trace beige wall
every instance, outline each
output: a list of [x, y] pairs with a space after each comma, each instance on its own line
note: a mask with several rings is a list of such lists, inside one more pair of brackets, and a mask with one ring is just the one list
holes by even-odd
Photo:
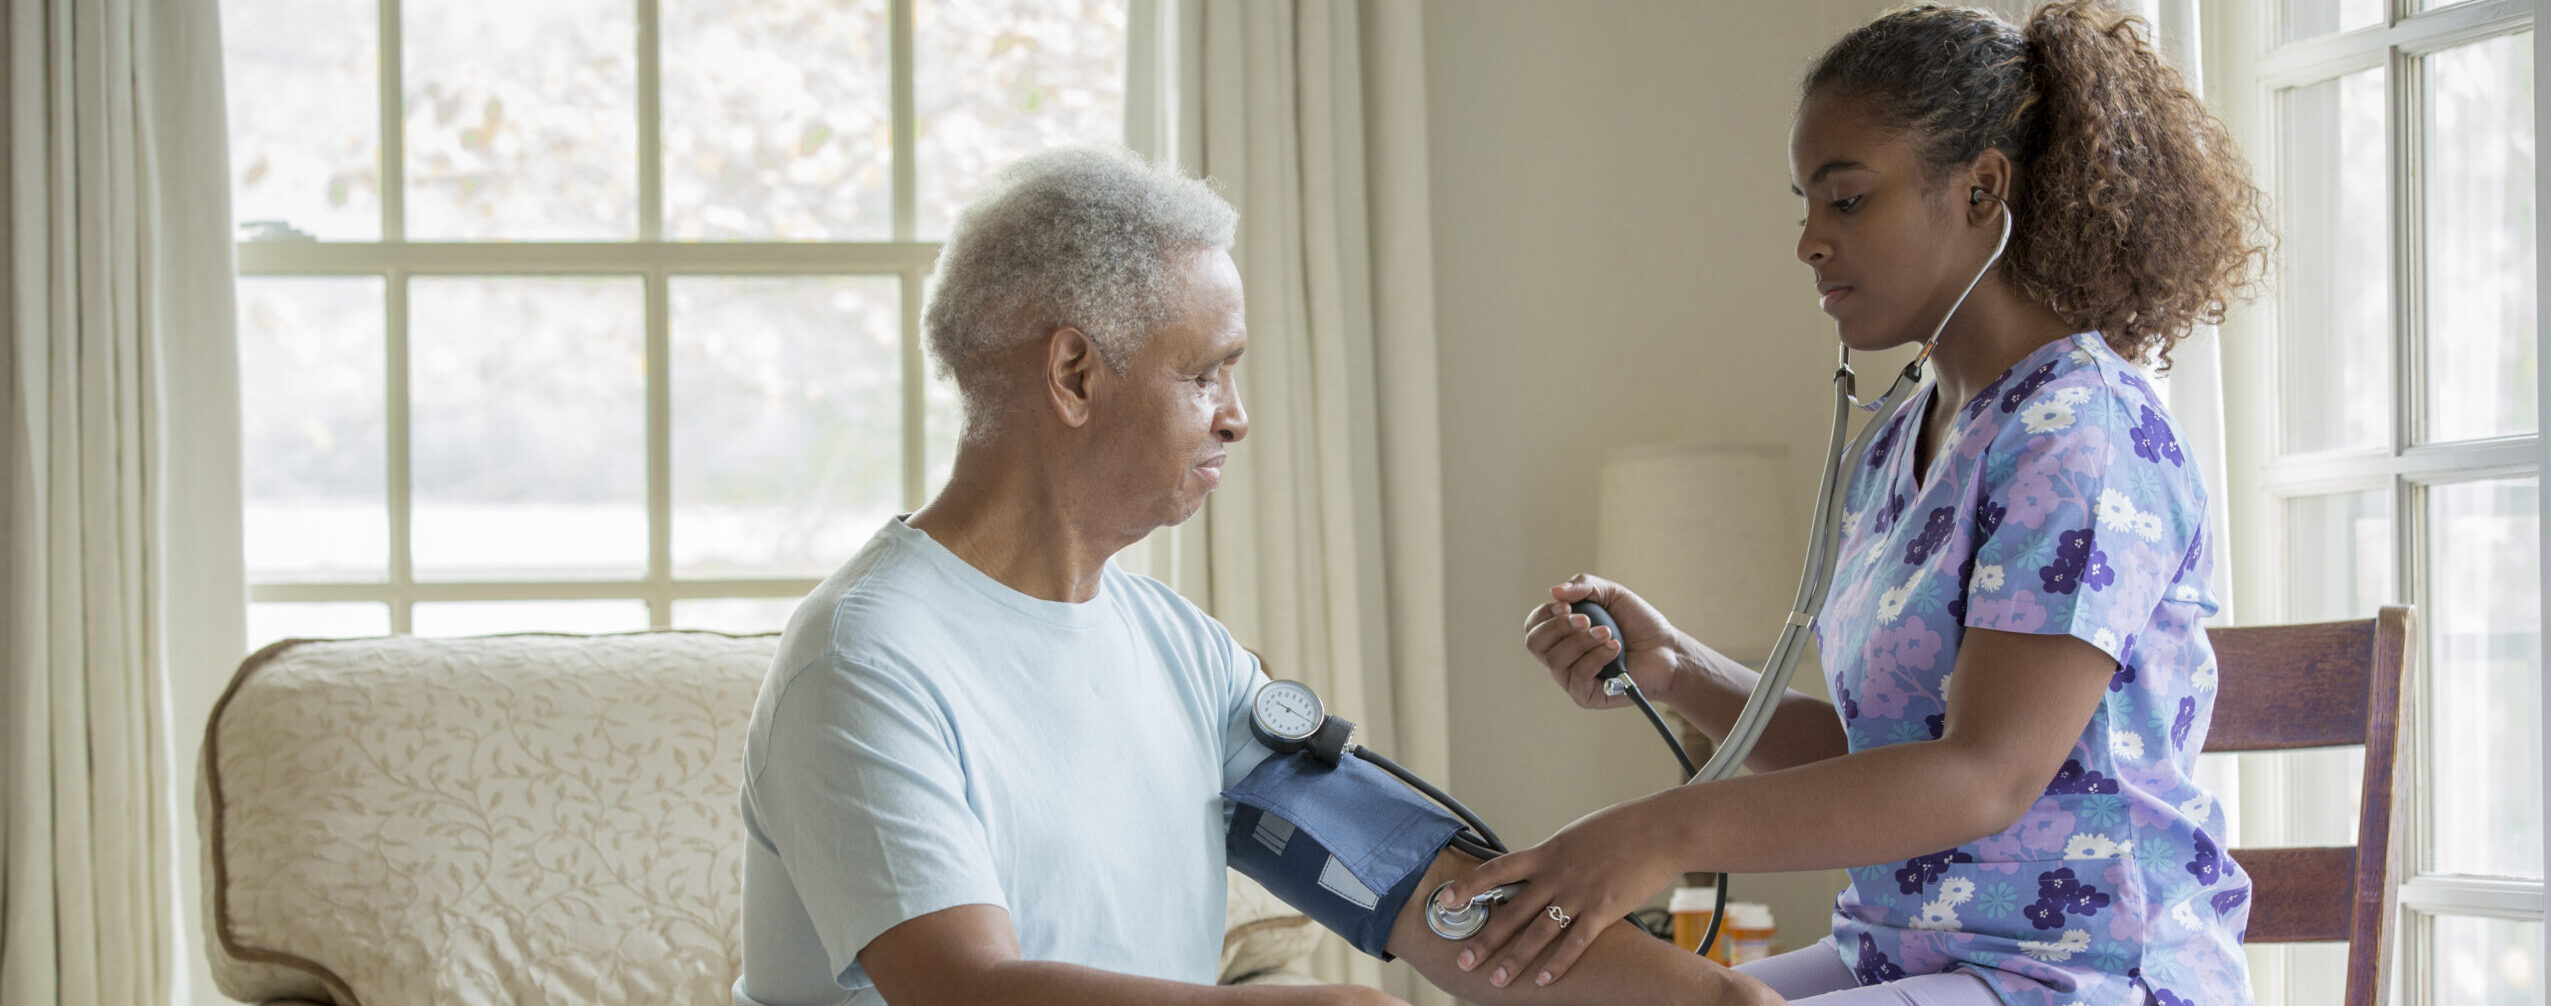
[[[1870, 0], [1544, 3], [1527, 0], [1432, 0], [1425, 9], [1442, 399], [1454, 789], [1517, 844], [1537, 841], [1582, 814], [1676, 781], [1672, 760], [1634, 711], [1577, 711], [1520, 649], [1521, 618], [1549, 584], [1588, 567], [1595, 548], [1590, 489], [1604, 445], [1675, 441], [1763, 442], [1787, 445], [1801, 508], [1811, 498], [1830, 411], [1831, 324], [1814, 308], [1811, 277], [1793, 257], [1799, 203], [1787, 190], [1786, 142], [1796, 77], [1825, 43], [1884, 6]], [[1736, 898], [1771, 902], [1790, 947], [1820, 938], [1840, 873], [1737, 879]], [[1784, 595], [1794, 588], [1795, 567], [1730, 571]], [[1821, 695], [1812, 660], [1800, 674]], [[1889, 367], [1860, 367], [1882, 385]]]

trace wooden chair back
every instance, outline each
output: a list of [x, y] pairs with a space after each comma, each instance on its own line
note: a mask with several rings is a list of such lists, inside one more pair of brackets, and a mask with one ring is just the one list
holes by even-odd
[[2400, 848], [2394, 803], [2403, 676], [2413, 628], [2410, 607], [2383, 606], [2374, 618], [2327, 623], [2209, 629], [2218, 667], [2218, 688], [2206, 752], [2254, 752], [2361, 745], [2364, 750], [2362, 801], [2356, 845], [2340, 847], [2249, 848], [2229, 850], [2253, 881], [2248, 943], [2347, 942], [2347, 1006], [2371, 1006], [2383, 992]]

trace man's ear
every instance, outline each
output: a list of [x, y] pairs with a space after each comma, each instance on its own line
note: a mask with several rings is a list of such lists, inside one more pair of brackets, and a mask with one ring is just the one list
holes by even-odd
[[1096, 384], [1102, 379], [1100, 373], [1106, 366], [1097, 346], [1081, 329], [1069, 325], [1055, 328], [1048, 336], [1045, 346], [1044, 384], [1057, 415], [1066, 426], [1077, 428], [1088, 423]]

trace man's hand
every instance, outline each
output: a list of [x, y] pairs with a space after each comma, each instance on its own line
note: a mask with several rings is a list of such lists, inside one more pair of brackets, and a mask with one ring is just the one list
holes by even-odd
[[1116, 973], [1078, 965], [1022, 959], [1008, 911], [996, 906], [978, 904], [953, 907], [914, 918], [886, 930], [861, 951], [858, 958], [884, 998], [898, 1006], [966, 1006], [993, 1002], [1026, 1006], [1109, 1006], [1135, 1002], [1179, 1006], [1409, 1006], [1405, 1002], [1373, 988], [1354, 985], [1304, 986], [1225, 986], [1199, 985]]

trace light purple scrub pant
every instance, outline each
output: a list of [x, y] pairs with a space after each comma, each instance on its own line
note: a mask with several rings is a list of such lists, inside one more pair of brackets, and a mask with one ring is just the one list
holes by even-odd
[[1738, 966], [1736, 970], [1765, 983], [1775, 992], [1797, 1006], [1999, 1006], [2000, 1001], [1983, 980], [1961, 971], [1915, 976], [1878, 985], [1860, 986], [1850, 969], [1844, 965], [1836, 944], [1829, 938], [1812, 946]]

